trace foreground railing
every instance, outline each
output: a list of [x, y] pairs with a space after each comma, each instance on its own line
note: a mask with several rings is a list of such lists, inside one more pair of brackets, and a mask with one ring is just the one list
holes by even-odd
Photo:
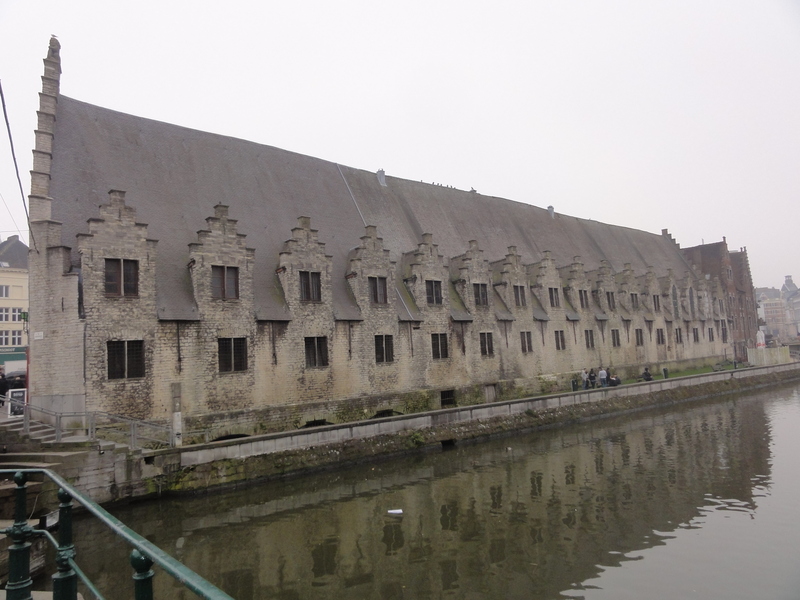
[[[11, 600], [30, 600], [32, 583], [30, 569], [31, 539], [43, 535], [56, 549], [56, 563], [57, 571], [52, 577], [54, 600], [77, 600], [78, 578], [82, 581], [87, 591], [100, 600], [105, 599], [78, 566], [75, 560], [76, 556], [72, 532], [72, 521], [73, 499], [77, 500], [82, 506], [133, 548], [129, 559], [134, 570], [133, 579], [134, 596], [136, 600], [153, 600], [153, 564], [173, 577], [180, 583], [203, 599], [223, 600], [232, 598], [150, 542], [136, 533], [78, 491], [56, 474], [46, 469], [20, 469], [16, 470], [0, 470], [0, 477], [11, 475], [16, 483], [14, 521], [12, 526], [0, 531], [8, 536], [13, 542], [9, 549], [9, 579], [6, 588], [6, 599]], [[42, 474], [58, 485], [59, 513], [58, 540], [49, 531], [35, 529], [27, 523], [27, 482], [29, 474]]]

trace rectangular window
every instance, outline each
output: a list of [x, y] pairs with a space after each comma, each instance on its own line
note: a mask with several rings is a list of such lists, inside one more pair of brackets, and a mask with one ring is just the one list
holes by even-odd
[[555, 336], [556, 350], [566, 350], [564, 330], [557, 330], [554, 332]]
[[0, 298], [6, 298], [10, 297], [10, 286], [8, 285], [0, 285]]
[[595, 347], [594, 334], [594, 330], [584, 330], [586, 349], [594, 349]]
[[676, 328], [675, 331], [675, 340], [677, 344], [682, 344], [682, 329], [680, 328]]
[[644, 341], [643, 330], [641, 329], [635, 329], [635, 334], [636, 346], [642, 346], [644, 345]]
[[525, 286], [520, 286], [514, 285], [515, 305], [518, 307], [522, 307], [526, 306], [525, 290]]
[[443, 303], [441, 281], [433, 280], [426, 280], [426, 287], [427, 303], [430, 305], [440, 305]]
[[440, 393], [440, 401], [442, 409], [443, 408], [457, 405], [456, 404], [454, 390], [442, 390]]
[[522, 352], [524, 353], [528, 353], [532, 352], [532, 333], [529, 331], [520, 331], [521, 342]]
[[589, 295], [588, 290], [579, 290], [580, 305], [583, 310], [589, 308]]
[[0, 346], [9, 346], [10, 342], [10, 331], [6, 330], [0, 330]]
[[656, 333], [656, 341], [657, 345], [664, 345], [665, 343], [665, 338], [664, 329], [660, 328], [657, 328]]
[[488, 291], [487, 284], [473, 284], [475, 303], [476, 306], [488, 306]]
[[22, 346], [22, 331], [18, 330], [11, 330], [11, 346]]
[[106, 296], [128, 296], [133, 297], [138, 296], [138, 260], [116, 259], [105, 258], [105, 292]]
[[107, 341], [108, 367], [108, 379], [118, 379], [143, 377], [145, 373], [144, 356], [144, 348], [142, 340], [129, 340], [125, 341]]
[[727, 331], [727, 327], [725, 321], [722, 321], [721, 326], [721, 338], [723, 343], [727, 343], [728, 339]]
[[300, 281], [300, 300], [303, 302], [321, 302], [321, 272], [299, 271]]
[[659, 295], [654, 295], [652, 296], [653, 300], [653, 310], [656, 312], [660, 312], [660, 299]]
[[386, 363], [393, 362], [393, 335], [375, 335], [375, 353], [376, 363]]
[[23, 311], [22, 308], [12, 308], [11, 311], [11, 321], [14, 322], [18, 322], [22, 321], [22, 315]]
[[232, 299], [239, 299], [238, 267], [216, 266], [212, 266], [212, 298], [225, 300]]
[[607, 301], [609, 309], [610, 310], [615, 310], [615, 293], [613, 292], [606, 292]]
[[699, 343], [700, 339], [699, 328], [693, 328], [692, 332], [693, 334], [693, 342], [695, 343]]
[[559, 288], [549, 288], [549, 292], [550, 306], [555, 308], [556, 307], [560, 307]]
[[439, 334], [435, 333], [431, 334], [432, 346], [432, 355], [433, 359], [444, 359], [449, 358], [447, 334], [443, 333]]
[[482, 356], [493, 356], [493, 349], [492, 332], [480, 332], [480, 347]]
[[611, 332], [612, 342], [612, 346], [615, 347], [619, 347], [621, 346], [620, 337], [620, 333], [618, 329], [612, 329]]
[[369, 277], [370, 296], [372, 303], [379, 304], [385, 304], [388, 302], [387, 295], [387, 277]]
[[305, 340], [306, 367], [321, 367], [328, 366], [328, 350], [327, 337], [306, 337]]
[[5, 322], [9, 321], [9, 308], [0, 308], [0, 322]]
[[219, 372], [230, 372], [247, 370], [247, 347], [246, 338], [218, 338], [218, 358]]
[[713, 327], [709, 327], [708, 330], [708, 336], [709, 342], [713, 342], [714, 340], [714, 331]]
[[638, 294], [636, 293], [631, 293], [630, 295], [631, 307], [635, 310], [639, 308], [639, 301]]

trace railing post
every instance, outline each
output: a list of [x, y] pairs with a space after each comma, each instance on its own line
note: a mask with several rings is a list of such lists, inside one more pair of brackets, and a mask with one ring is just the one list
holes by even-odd
[[29, 408], [27, 404], [23, 404], [23, 433], [27, 436], [30, 432], [30, 413]]
[[56, 416], [56, 432], [55, 430], [56, 438], [56, 442], [61, 442], [62, 437], [62, 433], [61, 429], [62, 425], [62, 416], [60, 412]]
[[133, 451], [137, 446], [137, 425], [136, 421], [131, 421], [130, 426], [130, 446]]
[[77, 600], [77, 575], [70, 565], [70, 560], [75, 558], [75, 552], [72, 537], [72, 496], [63, 489], [59, 489], [58, 496], [60, 501], [59, 510], [59, 545], [57, 551], [56, 561], [58, 572], [52, 576], [54, 600]]
[[15, 523], [4, 532], [12, 539], [13, 543], [9, 548], [9, 576], [6, 591], [8, 600], [30, 600], [32, 583], [30, 576], [30, 555], [31, 545], [28, 540], [33, 536], [33, 528], [27, 523], [26, 496], [26, 489], [27, 475], [22, 472], [18, 472], [13, 476], [17, 486], [15, 490]]
[[97, 412], [93, 411], [89, 413], [89, 439], [93, 441], [96, 439], [96, 413]]
[[136, 572], [133, 576], [135, 589], [135, 600], [153, 600], [153, 595], [152, 580], [154, 573], [151, 568], [153, 564], [152, 560], [135, 548], [131, 553], [130, 558], [130, 562]]

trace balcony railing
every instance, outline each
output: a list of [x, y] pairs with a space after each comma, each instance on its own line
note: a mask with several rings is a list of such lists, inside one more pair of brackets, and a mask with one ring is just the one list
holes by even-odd
[[[6, 589], [6, 599], [11, 600], [27, 600], [31, 598], [32, 581], [30, 571], [31, 540], [38, 536], [44, 536], [56, 549], [56, 573], [52, 576], [53, 600], [76, 600], [78, 596], [78, 579], [82, 582], [85, 590], [98, 600], [104, 600], [103, 596], [78, 566], [73, 541], [72, 513], [74, 500], [122, 539], [131, 547], [130, 562], [134, 570], [132, 586], [136, 600], [150, 600], [154, 598], [153, 589], [154, 565], [174, 578], [185, 587], [204, 599], [215, 600], [233, 600], [225, 593], [125, 525], [71, 486], [58, 475], [47, 469], [2, 469], [0, 475], [4, 479], [12, 475], [16, 486], [15, 491], [14, 524], [1, 531], [13, 541], [9, 549], [9, 577]], [[59, 511], [58, 540], [46, 529], [35, 529], [29, 525], [27, 518], [27, 491], [26, 486], [29, 476], [34, 474], [41, 475], [58, 485]]]

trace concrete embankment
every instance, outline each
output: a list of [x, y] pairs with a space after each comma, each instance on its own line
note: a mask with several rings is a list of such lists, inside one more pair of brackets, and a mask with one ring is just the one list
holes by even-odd
[[720, 372], [609, 388], [441, 410], [390, 418], [245, 438], [159, 451], [141, 457], [141, 481], [130, 481], [130, 496], [163, 492], [192, 492], [222, 486], [233, 486], [260, 479], [273, 478], [411, 451], [422, 448], [522, 430], [559, 425], [631, 411], [702, 399], [794, 381], [800, 381], [800, 362], [785, 365]]
[[516, 431], [556, 426], [628, 412], [711, 398], [800, 380], [800, 362], [783, 365], [735, 370], [607, 388], [439, 410], [402, 416], [256, 436], [153, 451], [121, 452], [119, 448], [104, 453], [102, 446], [87, 452], [82, 467], [73, 466], [61, 474], [99, 503], [133, 499], [166, 493], [183, 493], [243, 485], [259, 480], [288, 476], [336, 467], [350, 462], [369, 460]]

